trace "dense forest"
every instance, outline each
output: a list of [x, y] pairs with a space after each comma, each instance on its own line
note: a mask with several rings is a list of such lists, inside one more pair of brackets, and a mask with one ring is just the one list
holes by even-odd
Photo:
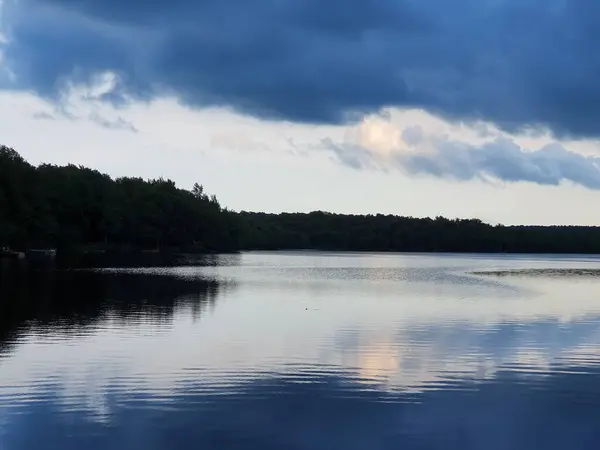
[[154, 250], [188, 252], [228, 252], [242, 250], [289, 250], [296, 249], [372, 251], [441, 252], [600, 253], [600, 228], [572, 226], [492, 226], [475, 219], [417, 218], [386, 215], [347, 215], [322, 212], [274, 214], [230, 211], [220, 205], [216, 197], [206, 194], [201, 184], [196, 183], [190, 191], [178, 188], [173, 181], [162, 179], [147, 180], [125, 177], [114, 179], [95, 170], [71, 165], [62, 167], [46, 164], [35, 167], [28, 163], [13, 149], [0, 146], [0, 247], [20, 251], [39, 248], [102, 250]]
[[0, 246], [19, 251], [42, 248], [155, 249], [172, 248], [189, 251], [231, 251], [239, 248], [236, 216], [220, 206], [216, 197], [207, 195], [201, 185], [196, 184], [191, 192], [177, 188], [173, 181], [162, 179], [146, 180], [126, 177], [114, 179], [95, 170], [71, 165], [62, 167], [46, 164], [35, 167], [26, 162], [14, 149], [0, 146]]
[[339, 251], [455, 252], [560, 253], [600, 253], [600, 228], [577, 226], [491, 226], [477, 219], [417, 218], [388, 215], [345, 215], [322, 212], [314, 212], [306, 214], [272, 214], [243, 212], [239, 214], [242, 223], [239, 228], [244, 231], [241, 240], [245, 249], [311, 249]]

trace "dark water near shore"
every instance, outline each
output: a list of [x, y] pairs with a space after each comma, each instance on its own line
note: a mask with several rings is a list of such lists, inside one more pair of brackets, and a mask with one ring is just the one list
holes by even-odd
[[52, 269], [3, 269], [0, 273], [0, 450], [27, 449], [324, 449], [598, 449], [600, 441], [600, 259], [575, 256], [510, 256], [339, 254], [311, 253], [251, 253], [184, 260], [174, 267], [56, 271]]

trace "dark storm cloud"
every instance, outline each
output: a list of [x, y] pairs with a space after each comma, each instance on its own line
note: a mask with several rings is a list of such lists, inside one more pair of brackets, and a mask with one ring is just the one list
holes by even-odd
[[315, 123], [337, 123], [352, 120], [386, 106], [419, 107], [451, 119], [489, 120], [510, 131], [535, 126], [548, 126], [558, 135], [600, 137], [600, 84], [597, 79], [600, 68], [600, 3], [595, 0], [366, 0], [253, 0], [173, 0], [168, 2], [153, 0], [5, 0], [3, 19], [8, 41], [4, 46], [5, 62], [16, 77], [16, 84], [5, 82], [7, 88], [30, 89], [45, 97], [56, 98], [70, 82], [88, 82], [102, 70], [117, 73], [119, 82], [107, 98], [117, 102], [131, 98], [150, 99], [163, 94], [176, 95], [182, 102], [197, 107], [219, 105], [260, 117]]
[[[334, 153], [341, 163], [354, 169], [385, 168], [395, 167], [414, 175], [425, 175], [462, 181], [477, 179], [492, 179], [507, 182], [530, 182], [542, 185], [558, 185], [566, 181], [594, 190], [600, 189], [600, 158], [569, 151], [559, 144], [551, 144], [534, 151], [525, 150], [511, 140], [502, 138], [478, 146], [442, 138], [430, 140], [429, 150], [425, 151], [418, 150], [393, 153], [388, 159], [354, 144], [343, 144], [335, 143], [328, 139], [322, 141], [323, 146]], [[410, 129], [412, 139], [417, 129]]]

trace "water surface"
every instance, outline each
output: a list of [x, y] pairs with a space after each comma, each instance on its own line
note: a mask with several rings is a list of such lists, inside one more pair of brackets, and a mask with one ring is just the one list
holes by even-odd
[[4, 270], [0, 274], [0, 449], [328, 449], [597, 449], [600, 436], [600, 259], [578, 256], [548, 256], [424, 255], [293, 252], [212, 256], [201, 260], [185, 259], [173, 267], [106, 268], [93, 270]]

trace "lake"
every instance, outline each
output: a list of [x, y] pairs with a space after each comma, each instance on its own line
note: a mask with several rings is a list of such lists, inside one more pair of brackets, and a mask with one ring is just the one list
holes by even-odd
[[253, 253], [182, 259], [173, 266], [71, 270], [3, 268], [0, 283], [0, 450], [49, 449], [220, 449], [300, 450], [371, 449], [597, 449], [600, 441], [600, 259], [584, 256], [394, 254], [297, 252]]

